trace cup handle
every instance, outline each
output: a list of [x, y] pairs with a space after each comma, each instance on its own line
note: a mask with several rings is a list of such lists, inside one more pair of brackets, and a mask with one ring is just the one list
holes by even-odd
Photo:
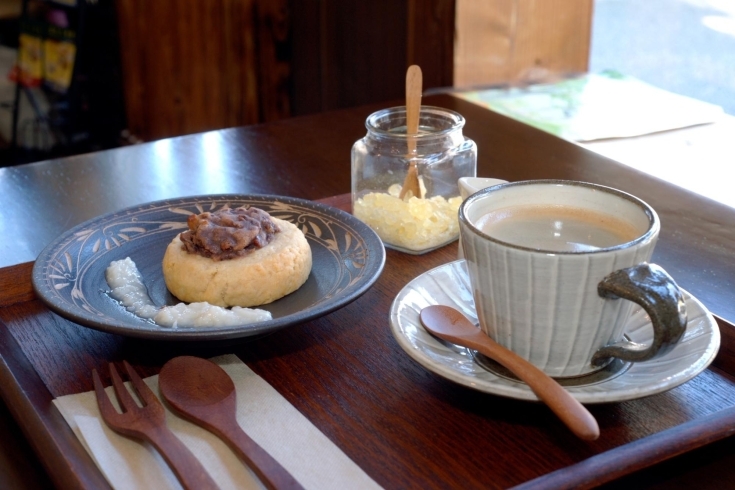
[[634, 362], [645, 361], [669, 351], [682, 337], [687, 325], [687, 314], [683, 295], [671, 276], [662, 268], [655, 264], [643, 263], [635, 266], [615, 271], [604, 278], [598, 285], [598, 294], [605, 299], [623, 298], [639, 304], [649, 315], [654, 331], [653, 341], [649, 346], [628, 341], [622, 341], [599, 349], [594, 355], [591, 362], [596, 366], [604, 365], [611, 357]]

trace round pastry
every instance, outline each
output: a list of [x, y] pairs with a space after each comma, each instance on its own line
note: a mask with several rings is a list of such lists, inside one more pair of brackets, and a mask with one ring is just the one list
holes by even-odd
[[298, 289], [308, 279], [312, 264], [311, 250], [303, 233], [293, 224], [270, 216], [262, 210], [250, 207], [193, 215], [189, 219], [189, 231], [177, 235], [167, 247], [163, 260], [163, 273], [166, 285], [171, 293], [183, 302], [205, 302], [224, 307], [234, 306], [249, 307], [270, 303]]

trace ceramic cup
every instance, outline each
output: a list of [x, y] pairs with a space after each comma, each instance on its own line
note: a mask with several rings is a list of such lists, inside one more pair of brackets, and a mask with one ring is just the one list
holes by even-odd
[[[485, 188], [500, 184], [501, 183], [506, 183], [507, 181], [495, 178], [473, 177], [463, 177], [457, 180], [461, 198], [463, 201], [473, 194]], [[458, 258], [463, 259], [464, 257], [461, 236], [459, 237], [458, 254]]]
[[[554, 377], [571, 377], [585, 375], [602, 368], [614, 358], [634, 362], [647, 360], [670, 350], [683, 334], [687, 320], [682, 294], [675, 282], [661, 267], [649, 263], [659, 234], [660, 222], [656, 212], [642, 200], [621, 191], [599, 185], [574, 181], [539, 180], [499, 184], [477, 192], [463, 201], [459, 211], [460, 232], [480, 325], [486, 334]], [[640, 304], [650, 316], [655, 338], [650, 345], [633, 344], [624, 338], [626, 324], [635, 302]]]

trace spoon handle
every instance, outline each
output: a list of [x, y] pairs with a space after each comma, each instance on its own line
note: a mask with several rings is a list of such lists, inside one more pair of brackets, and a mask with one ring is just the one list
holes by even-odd
[[542, 401], [565, 423], [574, 434], [584, 440], [596, 440], [599, 436], [599, 427], [596, 420], [585, 407], [557, 382], [532, 364], [511, 351], [498, 344], [488, 337], [478, 331], [478, 335], [471, 339], [467, 338], [473, 345], [467, 345], [501, 364], [512, 372], [528, 385], [538, 397]]
[[185, 490], [193, 490], [218, 489], [219, 487], [203, 467], [201, 463], [177, 437], [165, 426], [152, 427], [147, 434], [147, 440], [156, 448], [172, 470]]
[[422, 87], [422, 71], [418, 65], [410, 65], [406, 74], [406, 124], [407, 150], [407, 158], [410, 159], [409, 167], [401, 190], [398, 198], [404, 199], [409, 191], [416, 197], [421, 199], [421, 193], [418, 172], [414, 159], [416, 151], [416, 136], [418, 132], [421, 105]]
[[238, 423], [233, 423], [225, 430], [219, 432], [220, 437], [244, 460], [267, 488], [272, 490], [281, 489], [303, 489], [302, 485], [276, 460], [240, 428]]
[[418, 65], [412, 65], [407, 69], [406, 80], [406, 129], [408, 149], [408, 154], [411, 155], [416, 152], [416, 140], [414, 136], [418, 133], [420, 111], [422, 91], [422, 72]]

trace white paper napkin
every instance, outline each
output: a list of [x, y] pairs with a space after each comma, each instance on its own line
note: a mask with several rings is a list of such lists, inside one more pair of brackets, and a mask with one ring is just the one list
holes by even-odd
[[[234, 381], [237, 392], [237, 420], [244, 431], [274, 457], [307, 489], [366, 489], [381, 488], [372, 479], [273, 388], [233, 354], [211, 359], [225, 370]], [[163, 459], [152, 446], [117, 434], [108, 428], [100, 416], [94, 391], [55, 398], [54, 403], [114, 489], [181, 489], [180, 484]], [[179, 417], [166, 409], [166, 419], [169, 427], [195, 455], [222, 489], [256, 489], [264, 488], [257, 478], [219, 438], [207, 431]], [[158, 375], [143, 380], [158, 394]], [[112, 387], [108, 387], [108, 394], [115, 403]]]

